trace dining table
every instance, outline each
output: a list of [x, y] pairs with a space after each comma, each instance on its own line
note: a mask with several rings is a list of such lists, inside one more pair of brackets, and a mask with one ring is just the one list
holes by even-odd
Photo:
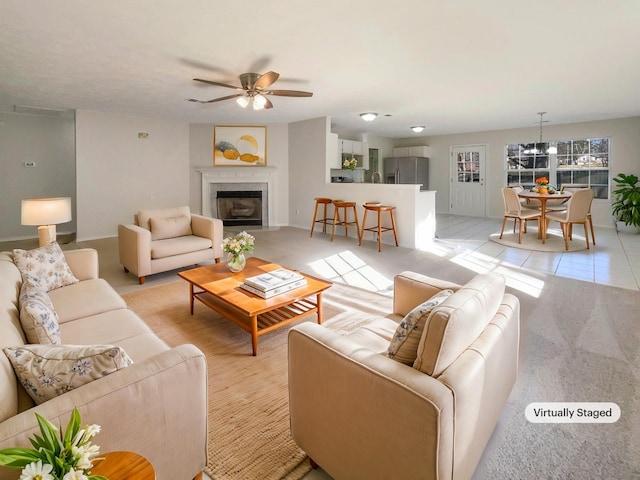
[[567, 200], [571, 197], [571, 193], [567, 192], [561, 192], [542, 194], [530, 191], [523, 191], [518, 193], [518, 197], [529, 200], [537, 200], [540, 202], [541, 220], [541, 237], [543, 245], [546, 241], [547, 228], [546, 217], [546, 205], [548, 200]]

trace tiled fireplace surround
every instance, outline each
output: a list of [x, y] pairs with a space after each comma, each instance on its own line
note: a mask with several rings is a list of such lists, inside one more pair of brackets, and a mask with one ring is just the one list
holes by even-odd
[[262, 226], [274, 225], [273, 212], [273, 185], [277, 169], [266, 167], [256, 167], [234, 168], [223, 167], [217, 168], [199, 169], [202, 181], [202, 209], [203, 215], [218, 218], [216, 197], [218, 191], [262, 191]]

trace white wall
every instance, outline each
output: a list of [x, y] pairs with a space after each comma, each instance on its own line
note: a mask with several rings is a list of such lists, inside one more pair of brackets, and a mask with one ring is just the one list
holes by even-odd
[[[450, 150], [452, 146], [480, 144], [487, 144], [487, 216], [497, 218], [502, 217], [504, 208], [500, 190], [506, 180], [504, 149], [506, 144], [537, 141], [539, 137], [539, 125], [530, 128], [468, 133], [397, 140], [396, 146], [420, 145], [426, 144], [431, 146], [433, 152], [430, 162], [430, 188], [436, 190], [436, 208], [439, 213], [449, 213], [449, 180]], [[559, 125], [544, 125], [543, 136], [545, 140], [557, 140], [573, 138], [611, 137], [610, 158], [611, 179], [621, 172], [640, 175], [640, 117], [632, 117], [612, 120]], [[594, 223], [600, 226], [612, 227], [611, 200], [601, 200], [595, 199], [592, 208]]]
[[[37, 237], [37, 226], [21, 226], [21, 200], [27, 198], [58, 197], [71, 197], [74, 207], [76, 194], [74, 126], [73, 114], [61, 117], [42, 116], [2, 112], [1, 116], [2, 122], [0, 129], [0, 240], [5, 241]], [[58, 225], [57, 229], [58, 233], [71, 233], [76, 231], [76, 216], [74, 212], [72, 222]], [[24, 167], [24, 161], [35, 162], [35, 167]]]
[[[271, 195], [271, 203], [275, 211], [270, 214], [276, 224], [271, 226], [281, 226], [289, 224], [289, 168], [289, 149], [288, 140], [289, 136], [287, 124], [268, 124], [266, 128], [267, 138], [266, 147], [267, 166], [277, 170]], [[191, 210], [195, 212], [202, 212], [202, 200], [201, 175], [197, 169], [202, 168], [213, 168], [213, 146], [214, 124], [191, 124], [189, 128], [189, 161], [190, 165], [189, 172], [189, 202]], [[261, 167], [236, 167], [242, 168], [244, 172]], [[215, 169], [235, 170], [237, 168], [224, 166]]]
[[[314, 198], [318, 196], [325, 196], [327, 161], [332, 162], [335, 151], [328, 152], [328, 144], [330, 129], [330, 120], [327, 116], [315, 119], [301, 121], [289, 124], [289, 170], [290, 174], [289, 191], [289, 211], [290, 225], [302, 228], [310, 228], [315, 203]], [[328, 159], [329, 154], [332, 158]]]
[[[88, 111], [76, 111], [77, 208], [78, 241], [117, 235], [117, 226], [121, 223], [132, 223], [134, 213], [141, 209], [189, 205], [189, 125], [185, 123], [149, 118]], [[148, 139], [138, 139], [138, 132], [148, 132]]]

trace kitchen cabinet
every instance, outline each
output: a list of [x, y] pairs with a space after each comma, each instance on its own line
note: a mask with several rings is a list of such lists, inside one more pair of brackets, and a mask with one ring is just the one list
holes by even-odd
[[340, 165], [343, 158], [348, 158], [355, 157], [357, 161], [357, 168], [369, 169], [369, 154], [368, 143], [364, 142], [345, 139], [338, 139], [338, 147], [340, 159]]
[[339, 143], [341, 146], [341, 153], [344, 154], [363, 155], [363, 142], [356, 141], [344, 139], [339, 139]]
[[393, 147], [393, 157], [407, 157], [409, 156], [424, 157], [428, 158], [431, 157], [431, 147], [425, 145], [425, 146], [399, 147]]

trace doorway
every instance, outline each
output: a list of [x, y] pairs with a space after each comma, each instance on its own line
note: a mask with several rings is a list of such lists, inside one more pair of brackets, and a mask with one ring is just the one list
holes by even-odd
[[484, 217], [486, 212], [486, 184], [485, 180], [486, 158], [486, 145], [451, 146], [450, 182], [451, 186], [450, 195], [450, 209], [452, 214], [461, 215]]

